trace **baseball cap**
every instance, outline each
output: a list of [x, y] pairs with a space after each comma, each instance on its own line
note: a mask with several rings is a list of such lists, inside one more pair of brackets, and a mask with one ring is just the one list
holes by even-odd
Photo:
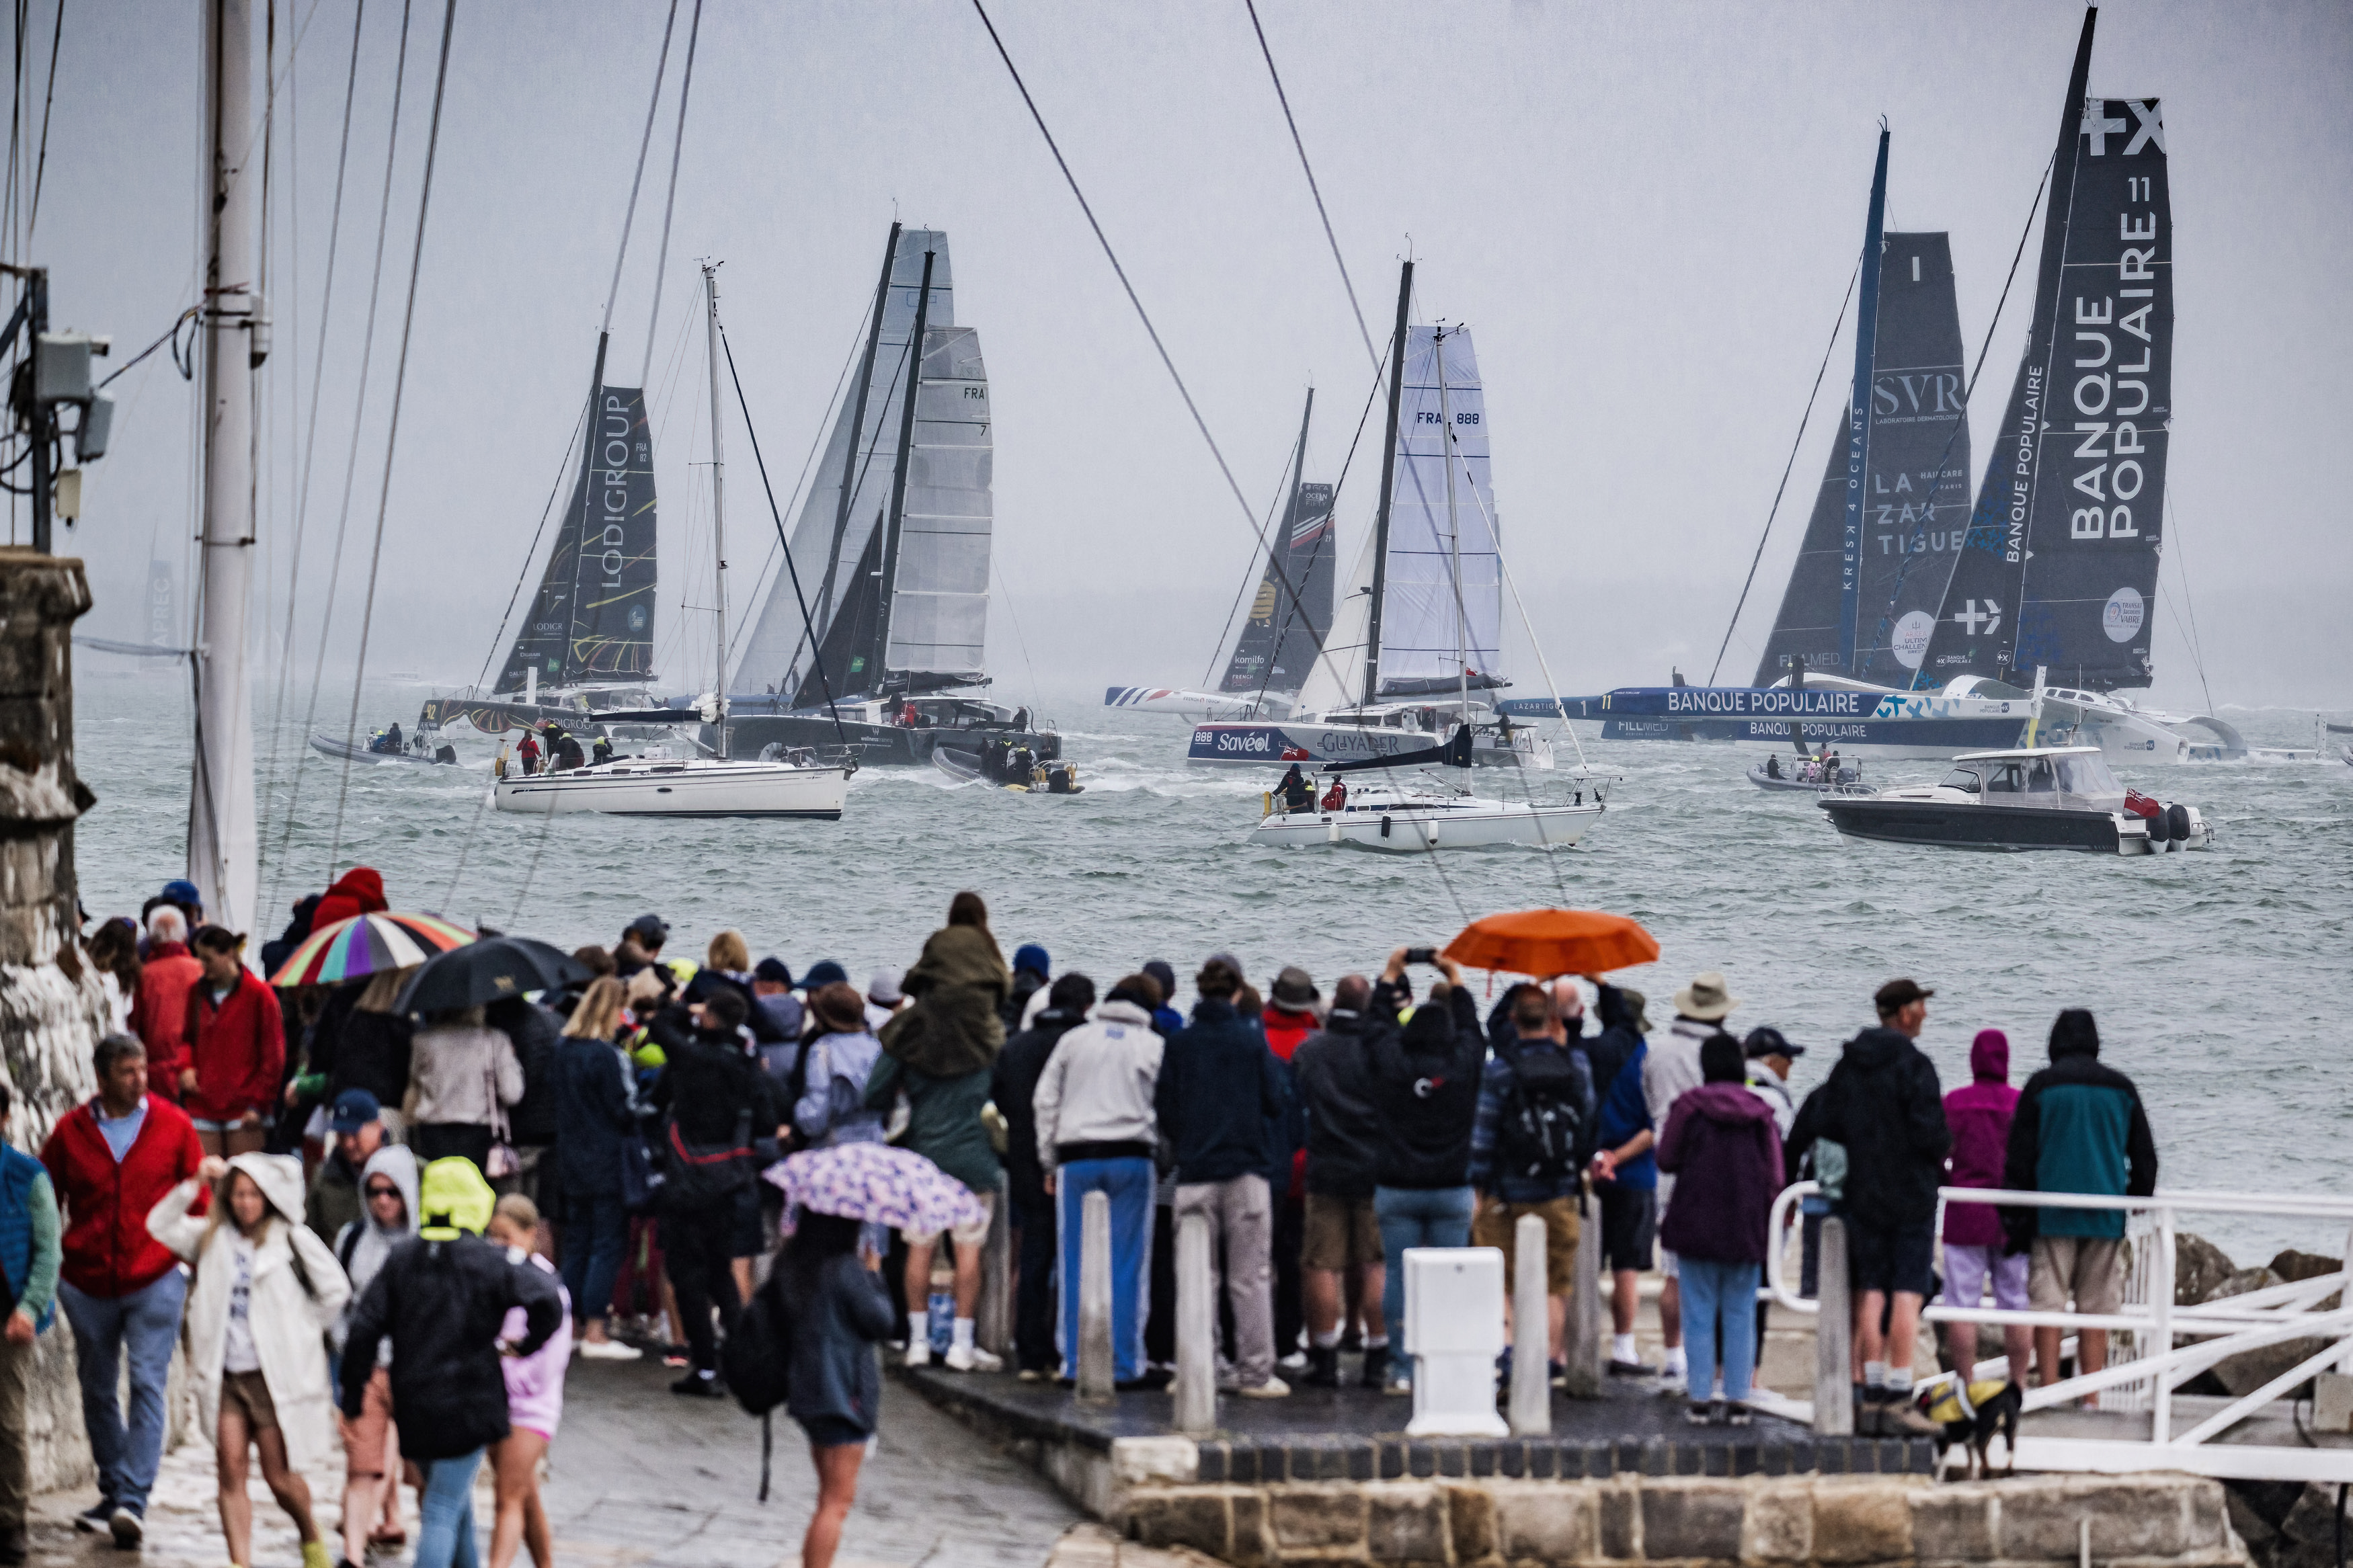
[[1767, 1025], [1754, 1029], [1746, 1037], [1744, 1048], [1746, 1057], [1750, 1059], [1778, 1055], [1793, 1060], [1805, 1053], [1806, 1047], [1790, 1043], [1780, 1031]]
[[332, 1132], [339, 1135], [355, 1133], [364, 1127], [381, 1119], [381, 1107], [375, 1096], [364, 1088], [348, 1088], [337, 1096], [332, 1104], [331, 1124]]
[[670, 928], [658, 915], [648, 913], [636, 918], [624, 929], [655, 944], [665, 942]]
[[169, 880], [162, 889], [162, 897], [170, 901], [200, 907], [202, 902], [200, 892], [193, 882], [185, 879]]
[[762, 958], [754, 970], [754, 979], [783, 985], [789, 989], [794, 985], [794, 980], [788, 967], [781, 959], [772, 955]]
[[1048, 950], [1035, 942], [1023, 944], [1016, 950], [1011, 966], [1014, 971], [1028, 970], [1038, 974], [1046, 975], [1050, 973], [1050, 963]]
[[1915, 980], [1905, 977], [1890, 981], [1878, 989], [1874, 996], [1875, 1006], [1882, 1015], [1891, 1014], [1914, 1002], [1924, 1000], [1936, 994], [1934, 990], [1921, 987]]
[[847, 982], [847, 972], [839, 963], [829, 960], [823, 960], [811, 966], [803, 976], [803, 987], [812, 994], [825, 984]]

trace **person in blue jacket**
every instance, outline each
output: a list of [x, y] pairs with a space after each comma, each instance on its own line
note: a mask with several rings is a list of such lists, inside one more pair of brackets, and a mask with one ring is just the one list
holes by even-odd
[[1656, 1130], [1641, 1084], [1649, 1044], [1641, 1037], [1649, 1026], [1641, 993], [1603, 988], [1604, 1043], [1622, 1045], [1613, 1035], [1632, 1042], [1609, 1079], [1598, 1114], [1597, 1140], [1599, 1146], [1592, 1163], [1595, 1187], [1600, 1200], [1605, 1266], [1611, 1271], [1613, 1334], [1609, 1371], [1615, 1376], [1643, 1376], [1655, 1371], [1641, 1361], [1634, 1332], [1639, 1300], [1638, 1274], [1653, 1267], [1657, 1216]]

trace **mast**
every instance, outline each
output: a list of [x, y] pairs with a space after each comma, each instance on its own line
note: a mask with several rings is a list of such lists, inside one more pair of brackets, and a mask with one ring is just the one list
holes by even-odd
[[[834, 526], [818, 599], [816, 624], [809, 629], [812, 659], [819, 657], [818, 650], [824, 633], [830, 626], [839, 553], [851, 512], [871, 381], [902, 226], [895, 219], [891, 227], [875, 293], [871, 321], [860, 367]], [[789, 668], [784, 685], [788, 689], [797, 686]]]
[[723, 463], [719, 369], [721, 352], [715, 279], [718, 263], [706, 261], [702, 265], [708, 306], [706, 326], [711, 416], [711, 450], [716, 629], [715, 698], [717, 703], [718, 754], [723, 761], [728, 756], [727, 706], [727, 630], [728, 626], [723, 519]]
[[1865, 481], [1873, 408], [1873, 387], [1890, 132], [1882, 121], [1868, 215], [1856, 321], [1855, 360], [1849, 409], [1847, 481], [1841, 569], [1840, 654], [1841, 668], [1850, 676], [1856, 674], [1856, 644], [1864, 510], [1867, 503]]
[[1459, 517], [1457, 509], [1451, 416], [1444, 368], [1445, 331], [1441, 324], [1432, 335], [1440, 399], [1440, 434], [1450, 544], [1450, 566], [1455, 608], [1460, 719], [1468, 721], [1467, 673], [1467, 627], [1461, 581]]
[[909, 460], [919, 390], [932, 279], [935, 252], [926, 249], [915, 318], [909, 343], [909, 373], [897, 448], [884, 548], [881, 562], [881, 593], [872, 666], [875, 692], [879, 695], [887, 674], [886, 659], [890, 642]]
[[1398, 422], [1413, 267], [1409, 259], [1402, 264], [1398, 308], [1390, 359], [1391, 374], [1379, 499], [1377, 511], [1362, 704], [1368, 706], [1376, 701], [1378, 689], [1381, 629]]
[[205, 7], [208, 155], [206, 198], [212, 217], [205, 285], [206, 360], [205, 482], [200, 573], [200, 620], [194, 658], [197, 696], [195, 773], [189, 819], [186, 867], [211, 919], [233, 931], [249, 929], [258, 916], [258, 855], [252, 727], [247, 662], [254, 537], [253, 371], [262, 349], [252, 330], [259, 310], [256, 282], [258, 183], [240, 162], [252, 149], [253, 73], [250, 0], [213, 0]]

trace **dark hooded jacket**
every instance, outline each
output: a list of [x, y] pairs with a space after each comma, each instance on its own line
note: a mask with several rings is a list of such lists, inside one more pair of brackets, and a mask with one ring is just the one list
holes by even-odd
[[1935, 1067], [1906, 1036], [1889, 1027], [1865, 1028], [1848, 1043], [1823, 1089], [1822, 1115], [1812, 1134], [1841, 1143], [1849, 1155], [1844, 1188], [1844, 1211], [1863, 1224], [1883, 1228], [1933, 1224], [1945, 1159], [1952, 1145]]
[[1008, 1146], [1005, 1160], [1011, 1196], [1017, 1209], [1036, 1213], [1047, 1210], [1051, 1203], [1044, 1189], [1042, 1170], [1038, 1158], [1034, 1097], [1039, 1080], [1063, 1035], [1085, 1021], [1083, 1011], [1050, 1005], [1036, 1016], [1031, 1027], [1011, 1036], [992, 1069], [991, 1098], [1007, 1121]]
[[1725, 1263], [1763, 1263], [1767, 1249], [1769, 1209], [1783, 1184], [1782, 1146], [1769, 1105], [1736, 1082], [1711, 1082], [1678, 1096], [1657, 1147], [1659, 1168], [1678, 1177], [1673, 1199], [1658, 1240], [1681, 1257]]
[[[2002, 1185], [2012, 1190], [2147, 1196], [2154, 1194], [2158, 1177], [2158, 1155], [2145, 1110], [2132, 1080], [2098, 1061], [2096, 1035], [2064, 1039], [2053, 1033], [2051, 1065], [2034, 1075], [2021, 1091], [2010, 1130]], [[2122, 1237], [2126, 1215], [2120, 1210], [2019, 1209], [2002, 1210], [2004, 1230], [2012, 1247], [2022, 1247], [2035, 1237]]]
[[[1445, 1003], [1423, 1003], [1402, 1027], [1384, 1018], [1376, 1022], [1366, 1041], [1372, 1066], [1372, 1100], [1381, 1120], [1382, 1146], [1375, 1174], [1377, 1186], [1430, 1190], [1467, 1186], [1481, 1070], [1487, 1045], [1468, 988], [1455, 985]], [[1376, 1015], [1387, 1010], [1387, 984], [1376, 989]]]
[[524, 1076], [524, 1097], [509, 1110], [512, 1142], [521, 1146], [545, 1147], [555, 1143], [559, 1131], [555, 1065], [560, 1047], [561, 1019], [550, 1010], [522, 997], [499, 999], [486, 1009], [486, 1022], [509, 1036]]
[[1381, 1118], [1374, 1101], [1372, 1066], [1366, 1037], [1369, 1021], [1359, 1013], [1335, 1008], [1322, 1028], [1300, 1043], [1290, 1064], [1305, 1116], [1306, 1193], [1356, 1202], [1370, 1201], [1383, 1146]]
[[[1946, 1115], [1954, 1138], [1945, 1184], [1952, 1187], [2000, 1187], [2010, 1131], [2021, 1092], [2008, 1083], [2009, 1044], [2000, 1030], [1979, 1030], [1969, 1053], [1973, 1082], [1945, 1096]], [[2002, 1245], [2003, 1237], [1999, 1211], [1987, 1205], [1950, 1203], [1945, 1212], [1943, 1240], [1953, 1245], [1980, 1247]]]
[[1229, 1000], [1205, 997], [1197, 1005], [1192, 1023], [1167, 1041], [1155, 1087], [1155, 1113], [1161, 1131], [1175, 1146], [1176, 1180], [1181, 1184], [1222, 1182], [1250, 1173], [1272, 1180], [1278, 1155], [1272, 1135], [1290, 1106], [1287, 1078], [1258, 1027], [1241, 1016]]
[[915, 1002], [884, 1025], [878, 1037], [885, 1054], [934, 1078], [952, 1078], [991, 1068], [1006, 1039], [1006, 1028], [998, 1012], [1010, 990], [1011, 979], [995, 940], [983, 927], [944, 926], [927, 939], [921, 957], [902, 979], [902, 990]]

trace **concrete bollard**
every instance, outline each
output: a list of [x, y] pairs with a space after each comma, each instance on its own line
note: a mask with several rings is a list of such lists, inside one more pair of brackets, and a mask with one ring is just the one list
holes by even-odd
[[1207, 1215], [1188, 1214], [1178, 1219], [1176, 1240], [1176, 1291], [1175, 1421], [1177, 1431], [1191, 1436], [1206, 1435], [1217, 1429], [1216, 1353], [1216, 1309], [1210, 1226]]
[[1852, 1436], [1854, 1427], [1852, 1352], [1852, 1310], [1849, 1281], [1849, 1259], [1844, 1222], [1834, 1215], [1824, 1218], [1820, 1232], [1818, 1269], [1818, 1298], [1820, 1309], [1817, 1319], [1813, 1430], [1817, 1436]]
[[1588, 1203], [1581, 1219], [1575, 1259], [1574, 1286], [1564, 1337], [1564, 1358], [1567, 1363], [1567, 1392], [1575, 1398], [1594, 1399], [1603, 1397], [1608, 1353], [1606, 1286], [1609, 1277], [1601, 1266], [1604, 1239], [1599, 1202], [1596, 1199]]
[[1546, 1221], [1536, 1215], [1523, 1215], [1515, 1223], [1513, 1305], [1514, 1345], [1508, 1409], [1511, 1432], [1523, 1436], [1550, 1433], [1549, 1341]]
[[1014, 1358], [1011, 1251], [1011, 1207], [1008, 1185], [1001, 1180], [997, 1191], [990, 1226], [984, 1246], [980, 1295], [976, 1309], [976, 1340], [981, 1348], [1010, 1363]]
[[1083, 1401], [1108, 1402], [1113, 1397], [1116, 1373], [1113, 1343], [1111, 1216], [1108, 1194], [1098, 1190], [1083, 1195], [1079, 1313], [1079, 1343], [1077, 1358], [1077, 1397]]

